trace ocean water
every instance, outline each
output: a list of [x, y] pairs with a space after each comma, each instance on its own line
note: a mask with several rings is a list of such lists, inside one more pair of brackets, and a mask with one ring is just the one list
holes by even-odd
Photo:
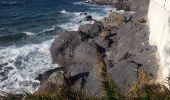
[[0, 92], [13, 92], [18, 90], [23, 89], [33, 92], [39, 87], [39, 81], [34, 79], [37, 75], [42, 73], [45, 71], [58, 67], [58, 64], [52, 64], [49, 49], [52, 42], [61, 32], [65, 30], [74, 31], [78, 30], [78, 26], [81, 24], [90, 23], [85, 21], [78, 23], [79, 21], [84, 19], [86, 17], [80, 13], [84, 12], [88, 14], [88, 15], [92, 15], [94, 19], [99, 20], [108, 15], [109, 11], [114, 9], [108, 6], [99, 6], [85, 3], [85, 1], [79, 0], [0, 0]]

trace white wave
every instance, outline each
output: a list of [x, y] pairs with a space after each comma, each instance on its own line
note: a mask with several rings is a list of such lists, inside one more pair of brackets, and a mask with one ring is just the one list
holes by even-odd
[[67, 23], [59, 25], [57, 25], [63, 29], [70, 31], [78, 31], [78, 29], [79, 25], [73, 22], [69, 22], [71, 23]]
[[[94, 22], [92, 21], [86, 21], [84, 20], [87, 15], [91, 15], [93, 19], [97, 20], [98, 21], [102, 20], [104, 17], [108, 16], [111, 12], [112, 11], [116, 11], [116, 9], [111, 7], [112, 6], [99, 6], [95, 5], [97, 6], [95, 7], [90, 8], [93, 9], [93, 10], [87, 11], [89, 12], [74, 12], [69, 14], [73, 14], [74, 15], [73, 18], [70, 18], [70, 22], [61, 24], [59, 25], [58, 26], [66, 30], [71, 31], [78, 31], [78, 27], [83, 24], [91, 24]], [[73, 4], [83, 4], [81, 3], [85, 4], [83, 3], [87, 4], [84, 2], [76, 2]], [[97, 9], [99, 10], [94, 10], [94, 9]], [[68, 11], [67, 13], [69, 13]]]
[[72, 4], [78, 5], [82, 5], [87, 4], [85, 2], [81, 1], [77, 2], [75, 2]]
[[29, 36], [36, 35], [35, 33], [31, 32], [22, 32]]
[[13, 4], [18, 4], [18, 2], [0, 2], [0, 4], [12, 5]]
[[47, 29], [43, 29], [42, 33], [43, 32], [44, 33], [45, 32], [49, 32], [55, 30], [56, 26], [56, 25], [52, 26], [51, 28]]
[[[53, 40], [49, 40], [40, 44], [29, 44], [22, 47], [11, 46], [11, 47], [0, 48], [0, 64], [2, 69], [0, 71], [0, 91], [2, 91], [9, 92], [18, 90], [22, 88], [33, 92], [34, 91], [38, 88], [39, 84], [39, 81], [33, 79], [37, 76], [37, 75], [46, 71], [50, 69], [56, 68], [59, 65], [53, 65], [51, 61], [52, 61], [49, 48]], [[3, 73], [6, 75], [2, 76], [2, 74]]]
[[9, 2], [9, 4], [17, 4], [19, 2]]
[[85, 1], [81, 1], [72, 3], [75, 5], [80, 5], [93, 6], [99, 6], [97, 4], [93, 4], [87, 3], [90, 1], [87, 0]]
[[60, 13], [65, 14], [70, 14], [70, 12], [65, 11], [67, 10], [64, 10], [60, 11]]

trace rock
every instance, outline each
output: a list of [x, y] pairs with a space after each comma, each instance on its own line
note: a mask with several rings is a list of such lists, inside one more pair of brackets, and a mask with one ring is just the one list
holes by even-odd
[[147, 18], [146, 17], [142, 17], [137, 20], [137, 24], [146, 25], [147, 23]]
[[3, 97], [1, 93], [0, 95], [0, 100], [24, 100], [24, 96], [21, 94], [7, 93], [5, 93], [4, 95], [3, 93]]
[[62, 71], [58, 71], [54, 73], [50, 75], [50, 76], [47, 80], [43, 82], [36, 92], [33, 94], [40, 94], [42, 95], [45, 94], [43, 95], [47, 94], [51, 94], [55, 91], [60, 91], [60, 90], [62, 86], [64, 81], [63, 72]]
[[63, 85], [64, 79], [63, 75], [63, 71], [58, 71], [56, 72], [51, 75], [50, 76], [48, 80], [48, 82], [52, 83], [59, 87], [61, 87]]
[[112, 5], [113, 7], [119, 9], [117, 10], [121, 10], [130, 11], [131, 9], [131, 2], [130, 2], [127, 0], [128, 1], [122, 0], [91, 0], [91, 3], [102, 5]]
[[65, 32], [61, 34], [60, 34], [58, 38], [56, 39], [55, 40], [52, 44], [50, 49], [51, 53], [51, 56], [53, 60], [53, 63], [56, 63], [60, 65], [69, 64], [75, 63], [74, 62], [72, 58], [73, 56], [74, 58], [74, 50], [77, 46], [81, 44], [82, 40], [83, 42], [85, 38], [84, 35], [79, 32]]
[[106, 5], [113, 4], [119, 1], [117, 0], [90, 0], [91, 3], [93, 3], [101, 5]]
[[[151, 50], [148, 42], [148, 27], [140, 24], [136, 24], [138, 18], [142, 17], [138, 12], [132, 15], [127, 13], [121, 14], [113, 12], [101, 22], [96, 21], [92, 24], [81, 25], [79, 28], [79, 32], [67, 32], [60, 34], [58, 38], [52, 43], [51, 48], [51, 55], [54, 63], [57, 63], [63, 67], [65, 72], [66, 71], [70, 73], [72, 81], [76, 81], [80, 86], [81, 88], [93, 95], [101, 94], [100, 93], [101, 86], [98, 83], [98, 79], [99, 77], [95, 74], [97, 69], [95, 67], [96, 63], [95, 61], [99, 54], [102, 56], [108, 66], [108, 71], [112, 77], [113, 81], [123, 90], [127, 92], [133, 83], [133, 82], [137, 80], [137, 74], [136, 70], [138, 70], [139, 66], [146, 71], [152, 73], [156, 78], [157, 64], [153, 61], [156, 61], [152, 51]], [[52, 78], [51, 82], [48, 85], [48, 81], [44, 81], [41, 87], [44, 88], [44, 87], [49, 88], [56, 87], [56, 83], [61, 84], [58, 82], [58, 78]], [[136, 1], [132, 0], [129, 0], [130, 4], [133, 1], [139, 6], [144, 5], [147, 0]], [[106, 3], [107, 0], [90, 0], [96, 2]], [[109, 0], [109, 3], [113, 1], [115, 3], [118, 1], [114, 0]], [[50, 91], [45, 89], [39, 89], [44, 91]], [[140, 11], [144, 14], [142, 9], [140, 7]], [[120, 5], [123, 7], [124, 3]], [[138, 21], [143, 23], [145, 21]], [[132, 9], [134, 8], [129, 7]], [[53, 76], [53, 74], [50, 75]], [[130, 8], [125, 8], [128, 9]]]
[[87, 15], [85, 18], [85, 21], [93, 21], [93, 19], [91, 15]]
[[109, 31], [105, 31], [101, 32], [101, 37], [105, 39], [108, 38], [111, 34], [111, 32]]
[[[95, 61], [99, 54], [101, 54], [105, 52], [104, 49], [99, 46], [91, 39], [84, 41], [77, 39], [78, 33], [77, 35], [73, 35], [76, 33], [70, 33], [72, 34], [66, 33], [73, 36], [70, 38], [66, 38], [65, 34], [61, 34], [61, 35], [65, 35], [57, 38], [53, 43], [51, 49], [51, 53], [56, 55], [53, 58], [53, 60], [57, 63], [64, 67], [64, 70], [71, 73], [71, 78], [74, 82], [75, 81], [79, 82], [80, 86], [86, 90], [91, 90], [91, 93], [95, 93], [96, 95], [99, 91], [99, 88], [97, 84], [97, 77], [95, 73]], [[41, 89], [38, 91], [44, 91], [48, 86], [45, 88], [43, 86], [48, 84], [48, 82], [44, 82]], [[58, 79], [51, 78], [54, 80], [51, 82], [50, 83], [50, 85], [54, 85], [52, 84], [51, 83], [59, 83], [54, 81], [58, 81]], [[68, 43], [66, 39], [69, 39], [69, 45], [63, 47], [63, 45], [65, 45]], [[62, 47], [62, 53], [65, 53], [61, 57], [60, 50]], [[60, 43], [61, 38], [65, 40], [64, 43]], [[57, 51], [60, 51], [58, 54]], [[75, 45], [76, 40], [77, 42]], [[73, 39], [71, 39], [72, 37]], [[74, 38], [75, 40], [73, 40]], [[48, 91], [47, 89], [46, 91]], [[86, 81], [88, 82], [85, 82]]]
[[102, 26], [101, 22], [96, 22], [96, 21], [92, 24], [90, 24], [80, 25], [78, 30], [80, 31], [78, 32], [81, 32], [91, 37], [97, 36], [101, 30]]
[[109, 27], [118, 27], [123, 24], [125, 23], [126, 19], [126, 17], [122, 14], [116, 13], [114, 12], [110, 14], [108, 18], [107, 16], [103, 21], [104, 25], [104, 28]]
[[75, 53], [74, 51], [75, 55], [74, 58], [77, 63], [89, 63], [95, 59], [97, 58], [97, 54], [99, 53], [103, 53], [98, 46], [99, 45], [96, 45], [93, 41], [91, 42], [84, 42], [80, 44], [80, 45], [75, 48]]
[[97, 46], [98, 45], [102, 48], [103, 48], [105, 52], [101, 54], [104, 55], [105, 55], [105, 53], [108, 49], [109, 48], [112, 46], [113, 41], [112, 40], [107, 38], [108, 39], [101, 38], [103, 37], [99, 37], [95, 39], [94, 40], [96, 44], [97, 42]]
[[35, 80], [39, 80], [40, 82], [41, 85], [44, 81], [49, 80], [47, 79], [51, 76], [50, 75], [57, 71], [62, 71], [63, 69], [63, 67], [57, 67], [59, 68], [51, 69], [47, 71], [42, 74], [39, 74], [35, 79]]
[[131, 7], [130, 2], [126, 1], [120, 1], [118, 2], [112, 5], [115, 5], [113, 6], [117, 8], [117, 10], [121, 10], [130, 11], [131, 9]]
[[44, 83], [39, 87], [37, 91], [34, 92], [35, 96], [36, 94], [39, 95], [43, 95], [52, 94], [54, 90], [55, 92], [57, 88], [56, 89], [56, 85], [47, 81], [44, 81], [46, 82], [42, 82]]
[[81, 11], [80, 16], [84, 15], [88, 15], [87, 14], [86, 12], [82, 12]]
[[[62, 37], [56, 39], [56, 41], [54, 41], [51, 48], [51, 53], [56, 55], [52, 55], [54, 62], [55, 62], [61, 65], [62, 66], [69, 65], [77, 63], [77, 64], [82, 63], [88, 63], [92, 61], [96, 58], [98, 53], [102, 53], [103, 52], [101, 48], [100, 50], [100, 46], [99, 48], [92, 40], [91, 42], [85, 41], [84, 42], [80, 40], [77, 38], [78, 34], [73, 36], [73, 35], [74, 34], [70, 34], [68, 33], [66, 34], [72, 35], [72, 38], [76, 40], [72, 40], [70, 37], [68, 41], [66, 38], [64, 43], [57, 42], [61, 40], [59, 39], [63, 39], [65, 38], [60, 38]], [[56, 45], [53, 45], [54, 44], [56, 43]], [[69, 41], [69, 46], [68, 44]], [[62, 52], [61, 50], [62, 47]]]

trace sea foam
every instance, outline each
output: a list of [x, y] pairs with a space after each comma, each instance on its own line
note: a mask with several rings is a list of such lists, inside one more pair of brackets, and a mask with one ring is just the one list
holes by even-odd
[[29, 44], [22, 47], [11, 46], [11, 47], [0, 48], [0, 65], [1, 63], [0, 78], [1, 83], [0, 86], [0, 91], [10, 92], [13, 91], [13, 92], [20, 89], [28, 90], [33, 92], [34, 91], [38, 88], [39, 84], [39, 81], [35, 80], [34, 78], [39, 74], [50, 69], [56, 68], [59, 65], [53, 65], [51, 61], [50, 52], [49, 48], [53, 40], [49, 40], [40, 44]]
[[93, 21], [84, 21], [85, 17], [88, 15], [92, 16], [94, 20], [100, 21], [101, 20], [105, 17], [109, 15], [111, 12], [112, 11], [116, 11], [116, 9], [111, 7], [112, 6], [100, 6], [92, 4], [91, 4], [84, 2], [74, 2], [75, 5], [83, 5], [90, 6], [88, 7], [92, 9], [86, 12], [69, 12], [65, 10], [59, 11], [63, 14], [65, 14], [70, 15], [70, 19], [67, 23], [59, 24], [58, 26], [62, 28], [63, 29], [70, 31], [78, 31], [78, 27], [81, 25], [86, 24], [93, 24]]

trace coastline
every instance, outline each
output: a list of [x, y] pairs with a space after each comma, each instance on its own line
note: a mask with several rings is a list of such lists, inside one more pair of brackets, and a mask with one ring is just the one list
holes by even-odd
[[[63, 70], [70, 73], [72, 77], [79, 77], [80, 78], [76, 80], [81, 82], [82, 77], [79, 76], [79, 74], [87, 72], [86, 79], [86, 83], [82, 85], [84, 90], [90, 90], [92, 94], [96, 95], [100, 92], [100, 87], [97, 83], [97, 77], [95, 74], [95, 60], [98, 54], [104, 58], [106, 62], [109, 67], [109, 71], [112, 77], [115, 82], [122, 90], [126, 91], [129, 89], [133, 82], [137, 81], [137, 73], [140, 68], [151, 74], [156, 81], [158, 67], [154, 53], [156, 52], [156, 48], [150, 46], [148, 40], [149, 42], [149, 29], [147, 25], [147, 21], [146, 16], [148, 7], [148, 0], [142, 0], [144, 1], [133, 2], [140, 6], [136, 7], [132, 7], [136, 13], [131, 13], [127, 12], [123, 13], [112, 12], [109, 16], [105, 18], [101, 21], [97, 21], [92, 24], [87, 24], [79, 26], [79, 30], [71, 32], [67, 31], [61, 34], [60, 34], [59, 38], [55, 39], [55, 40], [51, 46], [51, 55], [54, 63], [61, 65], [65, 69]], [[44, 82], [46, 83], [42, 84], [37, 93], [42, 93], [47, 92], [45, 87], [48, 87], [48, 82]]]
[[[59, 72], [67, 71], [71, 73], [71, 77], [80, 77], [76, 80], [81, 82], [78, 84], [81, 84], [82, 77], [78, 76], [82, 73], [89, 73], [85, 74], [86, 78], [86, 83], [82, 85], [84, 90], [90, 90], [92, 94], [96, 95], [100, 92], [100, 87], [97, 82], [97, 77], [95, 74], [95, 60], [98, 54], [99, 54], [104, 58], [106, 62], [109, 67], [109, 72], [115, 82], [121, 89], [125, 91], [129, 89], [132, 83], [137, 80], [137, 70], [142, 69], [149, 72], [156, 78], [157, 65], [155, 61], [155, 55], [152, 54], [156, 51], [155, 48], [151, 47], [148, 42], [148, 33], [149, 35], [146, 17], [146, 8], [143, 12], [142, 10], [135, 11], [136, 13], [125, 12], [121, 14], [116, 12], [112, 12], [109, 16], [105, 18], [101, 21], [96, 21], [92, 24], [79, 25], [79, 30], [75, 32], [75, 31], [71, 32], [67, 31], [59, 35], [57, 39], [55, 39], [51, 46], [51, 55], [54, 63], [60, 64], [61, 68], [57, 68], [53, 70], [45, 72], [41, 77], [42, 82], [40, 87], [36, 93], [43, 93], [51, 91], [49, 87], [50, 87], [56, 84], [55, 82], [52, 84], [48, 81], [54, 79], [55, 81], [55, 76]], [[142, 1], [147, 2], [147, 0]], [[145, 5], [140, 5], [143, 6]]]
[[[2, 69], [1, 68], [0, 76], [1, 78], [0, 91], [5, 92], [12, 92], [19, 91], [20, 93], [21, 88], [32, 92], [36, 90], [40, 83], [39, 81], [35, 80], [35, 76], [36, 77], [44, 72], [57, 67], [57, 65], [52, 64], [50, 54], [50, 46], [52, 42], [60, 32], [66, 29], [69, 30], [75, 29], [78, 30], [78, 28], [77, 28], [79, 24], [83, 24], [87, 22], [84, 22], [80, 23], [79, 20], [84, 19], [85, 16], [81, 14], [87, 13], [86, 14], [95, 16], [96, 20], [100, 19], [106, 15], [106, 11], [108, 13], [111, 8], [107, 6], [101, 6], [89, 4], [85, 4], [84, 2], [77, 2], [69, 1], [67, 2], [72, 4], [68, 4], [71, 6], [70, 10], [63, 8], [60, 9], [56, 11], [51, 11], [57, 13], [53, 15], [49, 12], [45, 12], [48, 16], [46, 17], [50, 18], [55, 16], [57, 15], [62, 17], [61, 21], [67, 17], [66, 21], [62, 23], [58, 23], [54, 21], [51, 23], [55, 23], [41, 29], [40, 32], [44, 32], [42, 34], [37, 32], [36, 32], [29, 30], [23, 32], [28, 35], [26, 37], [20, 41], [21, 40], [16, 40], [17, 42], [21, 44], [22, 45], [17, 45], [17, 43], [13, 45], [5, 46], [4, 48], [2, 45], [0, 52], [1, 56], [0, 57], [0, 65]], [[72, 11], [71, 9], [77, 8], [80, 6], [84, 6], [84, 8], [77, 9]], [[43, 39], [42, 40], [41, 42], [35, 43], [34, 39], [39, 40]], [[11, 35], [15, 37], [12, 38], [15, 38], [19, 35], [15, 34], [17, 35]], [[46, 37], [50, 37], [47, 40]], [[34, 15], [38, 17], [38, 12], [37, 15]], [[46, 16], [41, 15], [45, 18]], [[37, 30], [36, 26], [34, 29]], [[30, 24], [26, 24], [24, 25], [28, 25]], [[11, 39], [11, 43], [13, 42]], [[26, 41], [26, 45], [25, 42], [22, 41]], [[6, 41], [7, 43], [8, 44], [8, 41]], [[31, 42], [28, 41], [31, 40]], [[44, 0], [47, 1], [49, 0]], [[16, 12], [19, 13], [21, 12]]]

